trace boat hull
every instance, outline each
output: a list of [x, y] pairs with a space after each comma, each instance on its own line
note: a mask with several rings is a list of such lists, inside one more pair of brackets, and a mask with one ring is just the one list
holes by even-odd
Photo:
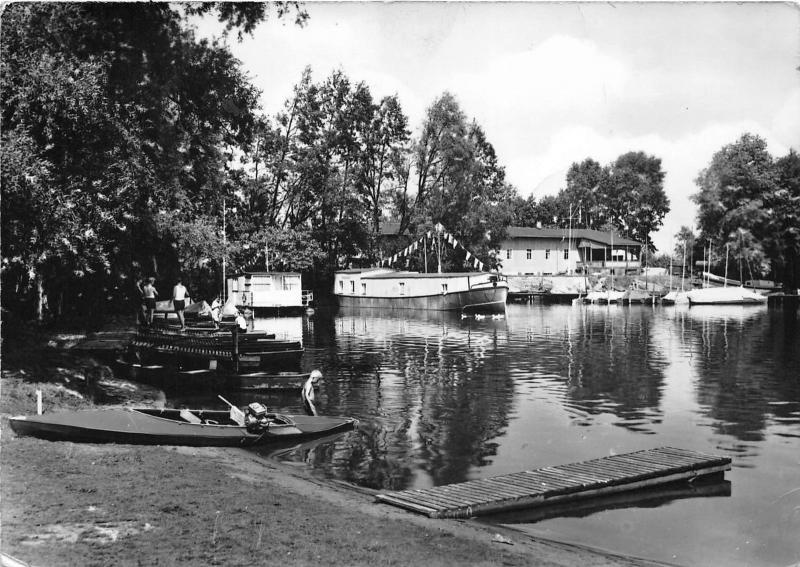
[[179, 422], [173, 419], [180, 410], [142, 410], [127, 408], [113, 408], [100, 410], [88, 410], [31, 416], [12, 417], [9, 421], [13, 431], [19, 436], [31, 436], [56, 441], [158, 445], [211, 446], [249, 446], [267, 444], [273, 441], [311, 438], [349, 430], [355, 427], [356, 421], [350, 418], [307, 416], [278, 416], [287, 420], [258, 434], [249, 432], [245, 427], [223, 424], [230, 412], [199, 410], [192, 411], [202, 423]]
[[[311, 377], [311, 373], [291, 371], [268, 371], [236, 373], [228, 371], [223, 367], [215, 369], [204, 368], [200, 369], [183, 369], [168, 365], [147, 365], [116, 359], [116, 369], [121, 377], [166, 389], [191, 389], [218, 388], [228, 391], [233, 390], [297, 390]], [[319, 380], [315, 380], [313, 384], [315, 388], [319, 388]]]
[[767, 301], [766, 297], [740, 287], [720, 287], [716, 288], [706, 288], [693, 290], [687, 293], [687, 297], [690, 305], [766, 305]]
[[225, 331], [216, 331], [195, 330], [182, 332], [163, 328], [141, 328], [131, 344], [132, 353], [129, 353], [136, 362], [145, 364], [169, 366], [174, 368], [199, 370], [218, 366], [230, 372], [237, 370], [280, 370], [298, 369], [304, 350], [300, 341], [282, 340], [276, 339], [274, 334], [259, 332], [233, 334]]
[[451, 311], [474, 312], [490, 314], [505, 314], [508, 289], [505, 285], [495, 287], [443, 294], [431, 295], [387, 297], [337, 295], [337, 299], [341, 307], [371, 308], [392, 310], [397, 309]]

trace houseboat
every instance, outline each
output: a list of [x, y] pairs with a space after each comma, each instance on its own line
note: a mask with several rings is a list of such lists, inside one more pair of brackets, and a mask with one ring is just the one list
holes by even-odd
[[346, 269], [336, 272], [334, 280], [334, 294], [341, 307], [365, 307], [369, 308], [456, 311], [463, 313], [505, 313], [508, 285], [504, 277], [498, 274], [482, 272], [438, 273], [424, 273], [401, 271], [385, 268]]
[[227, 278], [226, 287], [228, 298], [233, 297], [236, 307], [241, 310], [247, 309], [278, 314], [299, 314], [309, 307], [313, 301], [312, 292], [302, 289], [301, 282], [301, 274], [293, 272], [245, 272], [233, 277]]

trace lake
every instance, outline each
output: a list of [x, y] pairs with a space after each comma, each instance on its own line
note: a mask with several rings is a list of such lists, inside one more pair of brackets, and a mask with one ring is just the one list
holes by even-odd
[[[318, 311], [303, 318], [257, 319], [254, 326], [305, 341], [304, 369], [321, 369], [325, 378], [316, 400], [321, 414], [347, 414], [361, 419], [359, 429], [329, 442], [282, 452], [281, 458], [304, 462], [320, 474], [375, 488], [397, 490], [446, 484], [662, 446], [673, 446], [727, 456], [734, 461], [723, 482], [654, 490], [564, 510], [554, 517], [542, 511], [525, 511], [481, 518], [482, 522], [511, 524], [530, 534], [682, 565], [787, 565], [800, 561], [800, 331], [796, 311], [754, 306], [585, 306], [509, 305], [505, 319], [465, 319], [445, 312]], [[299, 398], [295, 394], [261, 397], [274, 410], [301, 412]]]

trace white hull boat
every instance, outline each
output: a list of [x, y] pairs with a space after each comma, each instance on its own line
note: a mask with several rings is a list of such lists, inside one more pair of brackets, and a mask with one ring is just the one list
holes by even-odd
[[713, 305], [718, 304], [722, 305], [737, 304], [744, 305], [748, 304], [759, 305], [766, 304], [767, 297], [741, 287], [710, 287], [708, 288], [698, 289], [687, 292], [687, 295], [690, 305]]

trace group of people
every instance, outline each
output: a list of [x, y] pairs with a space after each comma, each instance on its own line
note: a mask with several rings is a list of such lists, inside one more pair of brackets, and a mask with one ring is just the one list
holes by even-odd
[[[158, 290], [154, 287], [155, 278], [149, 277], [145, 281], [143, 286], [141, 280], [137, 282], [137, 286], [140, 292], [145, 313], [144, 322], [148, 326], [152, 325], [153, 317], [156, 307], [156, 300], [159, 295]], [[178, 317], [182, 331], [185, 328], [185, 319], [184, 312], [187, 302], [190, 301], [187, 288], [182, 283], [179, 277], [176, 284], [173, 288], [172, 297], [173, 308]]]
[[[140, 293], [142, 305], [142, 310], [139, 315], [143, 318], [143, 323], [148, 326], [152, 325], [154, 313], [156, 309], [156, 301], [159, 295], [155, 285], [155, 277], [149, 277], [142, 281], [137, 281], [137, 287]], [[180, 276], [172, 291], [172, 297], [173, 309], [179, 320], [181, 331], [186, 329], [184, 309], [190, 301], [187, 288], [183, 284]], [[221, 319], [222, 302], [216, 297], [210, 306], [212, 320], [217, 326]], [[237, 310], [235, 320], [238, 329], [244, 333], [247, 329], [247, 323], [242, 313]]]

